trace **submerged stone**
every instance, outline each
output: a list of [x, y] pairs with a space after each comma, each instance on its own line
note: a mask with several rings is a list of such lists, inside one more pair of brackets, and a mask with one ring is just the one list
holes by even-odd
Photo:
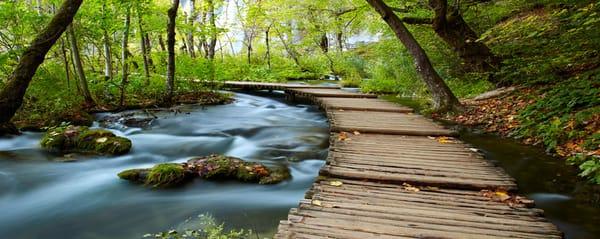
[[90, 129], [84, 126], [74, 126], [70, 125], [50, 129], [43, 137], [40, 143], [43, 148], [49, 151], [54, 152], [68, 153], [72, 152], [117, 155], [126, 154], [130, 150], [132, 145], [129, 139], [117, 136], [108, 130], [98, 129]]

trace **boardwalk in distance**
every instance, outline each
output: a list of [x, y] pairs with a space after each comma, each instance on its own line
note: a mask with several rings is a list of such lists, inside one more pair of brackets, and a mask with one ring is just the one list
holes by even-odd
[[378, 238], [562, 238], [563, 234], [551, 223], [544, 218], [542, 210], [533, 208], [533, 201], [514, 195], [506, 195], [505, 191], [514, 192], [518, 189], [515, 181], [500, 168], [483, 158], [477, 150], [455, 138], [457, 134], [419, 115], [412, 114], [411, 109], [380, 100], [374, 95], [347, 92], [338, 88], [299, 85], [226, 82], [225, 87], [259, 90], [283, 90], [294, 98], [302, 97], [320, 106], [327, 114], [331, 128], [330, 149], [326, 164], [321, 170], [319, 177], [296, 208], [291, 209], [287, 220], [281, 221], [275, 238], [353, 238], [357, 239]]

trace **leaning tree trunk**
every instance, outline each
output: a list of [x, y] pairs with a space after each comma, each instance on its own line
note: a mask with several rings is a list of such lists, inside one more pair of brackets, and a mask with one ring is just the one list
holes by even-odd
[[491, 50], [483, 43], [478, 41], [479, 37], [477, 33], [468, 25], [459, 12], [459, 8], [448, 11], [447, 0], [429, 0], [430, 7], [435, 11], [435, 16], [432, 23], [433, 29], [440, 38], [454, 49], [454, 50], [463, 61], [468, 69], [474, 71], [485, 71], [493, 69], [499, 62], [499, 58], [493, 54]]
[[86, 106], [91, 106], [96, 105], [94, 101], [89, 90], [85, 73], [83, 66], [79, 49], [77, 42], [77, 38], [72, 24], [70, 24], [68, 28], [68, 32], [71, 48], [75, 70], [77, 75], [78, 85], [81, 93], [84, 98]]
[[140, 44], [143, 60], [144, 69], [145, 77], [145, 85], [149, 85], [150, 83], [150, 66], [148, 58], [148, 54], [145, 36], [145, 32], [143, 26], [142, 14], [139, 7], [137, 11], [138, 15], [138, 24], [139, 30]]
[[[104, 54], [105, 68], [104, 70], [105, 80], [112, 80], [113, 76], [112, 54], [109, 35], [105, 25], [104, 27], [103, 25], [103, 46]], [[106, 14], [106, 4], [104, 3], [103, 2], [102, 9], [103, 14]]]
[[130, 17], [131, 19], [131, 12], [130, 8], [127, 8], [126, 13], [124, 25], [124, 30], [122, 42], [122, 78], [120, 88], [120, 95], [119, 106], [123, 108], [125, 101], [125, 93], [126, 85], [128, 81], [129, 71], [128, 57], [129, 55], [128, 48], [129, 34], [131, 22]]
[[169, 8], [168, 13], [167, 36], [168, 59], [167, 66], [166, 92], [165, 99], [165, 103], [171, 103], [174, 94], [175, 74], [175, 39], [176, 35], [175, 31], [176, 23], [176, 18], [179, 5], [179, 0], [173, 0], [171, 8]]
[[45, 29], [40, 32], [27, 49], [22, 53], [19, 63], [13, 72], [9, 77], [4, 87], [0, 92], [0, 134], [5, 133], [17, 133], [16, 128], [9, 123], [16, 112], [22, 105], [24, 96], [31, 80], [39, 66], [44, 60], [47, 53], [56, 42], [71, 23], [79, 8], [84, 0], [65, 0], [59, 10], [52, 19]]
[[446, 111], [460, 109], [461, 107], [458, 100], [435, 70], [432, 65], [428, 57], [423, 49], [404, 25], [399, 17], [394, 13], [392, 9], [383, 2], [383, 0], [366, 0], [382, 17], [395, 33], [397, 37], [408, 50], [414, 59], [417, 71], [427, 86], [432, 96], [434, 109], [438, 111]]

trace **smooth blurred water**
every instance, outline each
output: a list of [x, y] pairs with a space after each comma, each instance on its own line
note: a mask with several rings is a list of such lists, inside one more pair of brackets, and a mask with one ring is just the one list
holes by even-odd
[[568, 165], [565, 161], [548, 155], [540, 148], [523, 145], [511, 139], [503, 139], [497, 136], [475, 132], [471, 130], [461, 130], [461, 139], [482, 150], [486, 157], [499, 165], [509, 174], [516, 179], [519, 187], [519, 192], [536, 201], [536, 207], [543, 209], [547, 218], [565, 233], [565, 239], [587, 239], [600, 238], [600, 186], [587, 183], [581, 178], [577, 176], [577, 169], [573, 166]]
[[[131, 139], [133, 143], [132, 151], [128, 155], [117, 157], [105, 157], [77, 156], [76, 162], [60, 162], [60, 157], [43, 152], [39, 146], [40, 133], [27, 133], [17, 137], [0, 139], [0, 238], [73, 238], [84, 239], [107, 238], [139, 238], [144, 234], [175, 228], [189, 218], [208, 213], [231, 228], [244, 228], [256, 230], [264, 237], [272, 235], [279, 221], [286, 218], [289, 208], [296, 206], [314, 180], [327, 154], [329, 133], [326, 118], [315, 107], [303, 105], [291, 105], [278, 98], [267, 98], [254, 95], [236, 94], [236, 102], [229, 105], [204, 107], [200, 106], [184, 106], [176, 112], [164, 112], [154, 113], [158, 118], [146, 129], [122, 127], [118, 125], [111, 125], [112, 130]], [[231, 182], [212, 182], [197, 180], [181, 188], [162, 190], [155, 190], [132, 184], [117, 177], [117, 173], [125, 169], [149, 167], [157, 163], [186, 161], [189, 157], [206, 155], [213, 153], [224, 154], [271, 165], [285, 165], [290, 167], [294, 179], [277, 185], [260, 185]]]

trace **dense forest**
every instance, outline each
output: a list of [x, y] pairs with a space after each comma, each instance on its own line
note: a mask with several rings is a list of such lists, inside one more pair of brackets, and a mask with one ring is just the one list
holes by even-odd
[[0, 80], [0, 134], [16, 134], [20, 131], [41, 131], [66, 123], [89, 126], [94, 122], [93, 113], [169, 106], [188, 103], [219, 104], [231, 102], [231, 95], [220, 90], [224, 81], [279, 82], [305, 82], [312, 84], [338, 81], [344, 87], [358, 88], [365, 93], [375, 93], [395, 102], [410, 98], [421, 109], [421, 113], [443, 121], [478, 127], [484, 130], [544, 148], [547, 153], [559, 156], [578, 169], [582, 179], [600, 185], [600, 2], [593, 0], [407, 0], [153, 0], [6, 0], [0, 4]]

